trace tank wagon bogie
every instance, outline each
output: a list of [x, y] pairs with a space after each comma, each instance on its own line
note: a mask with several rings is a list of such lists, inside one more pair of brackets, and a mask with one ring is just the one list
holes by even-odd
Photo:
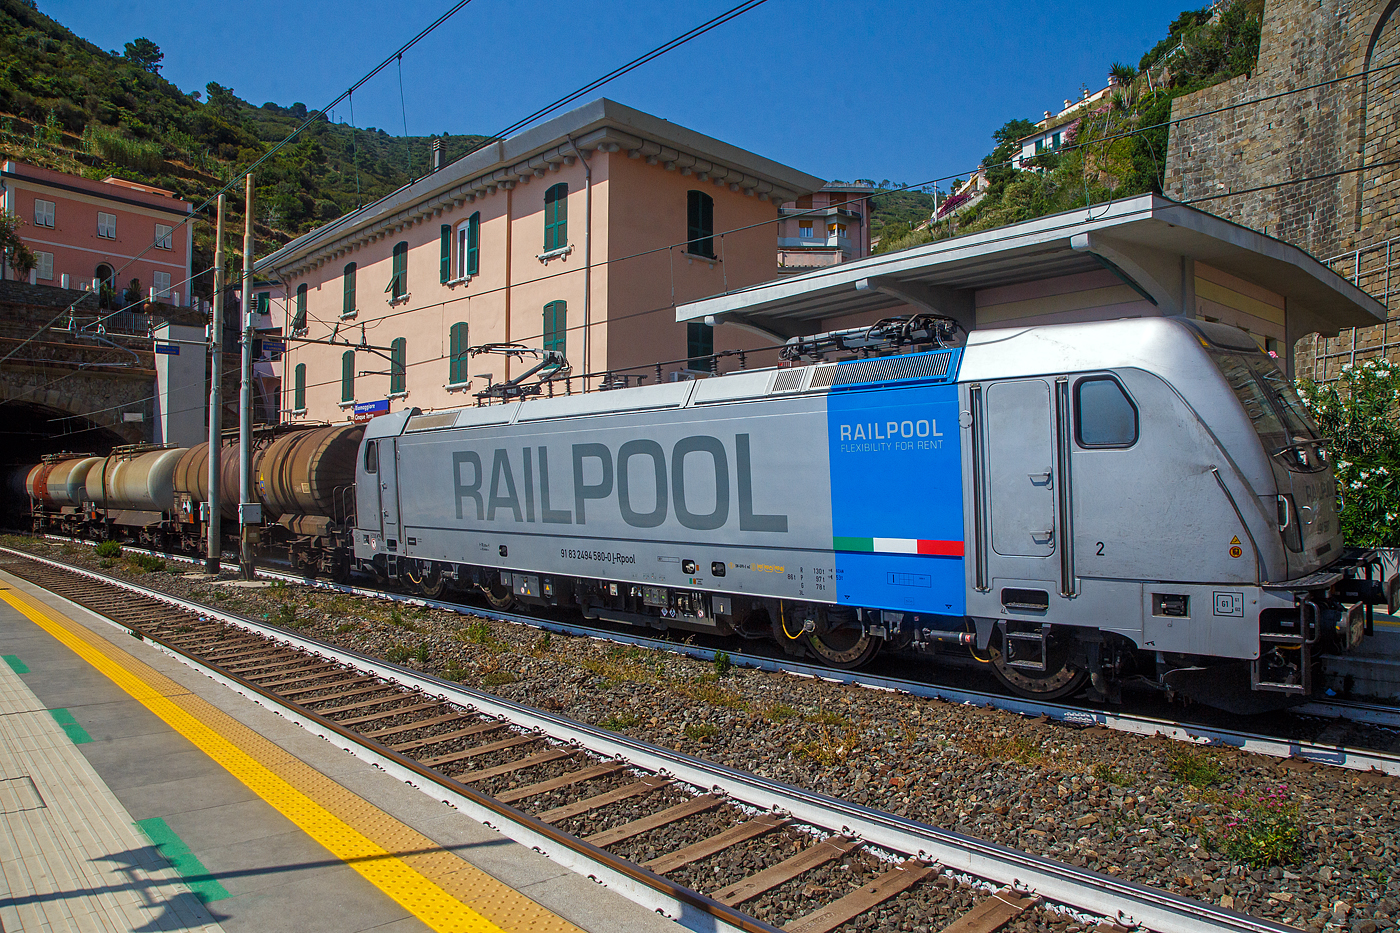
[[[343, 579], [354, 568], [436, 598], [449, 590], [482, 595], [491, 605], [558, 607], [616, 623], [768, 640], [833, 666], [860, 667], [884, 649], [974, 656], [1019, 694], [1050, 699], [1089, 688], [1110, 699], [1130, 677], [1216, 705], [1241, 705], [1244, 695], [1307, 696], [1314, 688], [1320, 655], [1351, 649], [1370, 631], [1372, 606], [1396, 603], [1398, 579], [1379, 580], [1376, 554], [1344, 547], [1326, 445], [1276, 364], [1241, 330], [1175, 318], [976, 331], [961, 348], [935, 342], [919, 352], [731, 374], [718, 378], [437, 412], [401, 411], [358, 425], [282, 427], [260, 434], [254, 462], [255, 494], [264, 509], [259, 545], [305, 572]], [[207, 444], [184, 450], [126, 451], [104, 458], [60, 458], [29, 473], [35, 528], [75, 528], [94, 537], [156, 535], [198, 553], [207, 521]], [[225, 529], [236, 532], [237, 455], [229, 446], [221, 454]]]

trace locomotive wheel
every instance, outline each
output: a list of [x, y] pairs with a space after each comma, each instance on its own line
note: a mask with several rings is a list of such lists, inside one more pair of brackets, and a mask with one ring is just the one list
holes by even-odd
[[1062, 640], [1052, 637], [1048, 645], [1048, 657], [1045, 671], [1036, 671], [1010, 666], [1005, 662], [1003, 653], [997, 646], [989, 649], [992, 670], [997, 679], [1012, 692], [1025, 697], [1041, 700], [1056, 700], [1071, 696], [1080, 691], [1089, 680], [1089, 673], [1068, 661], [1070, 646]]
[[808, 645], [820, 661], [827, 666], [843, 669], [855, 669], [863, 666], [876, 656], [883, 644], [883, 639], [866, 633], [860, 627], [841, 627], [831, 629], [820, 635], [814, 632], [807, 635]]
[[435, 599], [441, 596], [446, 588], [446, 580], [439, 565], [434, 562], [430, 562], [422, 568], [421, 576], [415, 582], [419, 594], [427, 598]]
[[484, 585], [480, 587], [491, 607], [499, 611], [508, 611], [514, 607], [516, 601], [515, 596], [509, 587], [503, 585], [498, 582], [494, 582], [489, 585]]

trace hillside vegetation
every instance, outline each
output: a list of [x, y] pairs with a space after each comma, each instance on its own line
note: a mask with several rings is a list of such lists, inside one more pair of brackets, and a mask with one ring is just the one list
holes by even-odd
[[1162, 190], [1172, 101], [1178, 97], [1252, 71], [1258, 58], [1263, 0], [1235, 0], [1214, 13], [1208, 8], [1184, 12], [1169, 26], [1168, 35], [1144, 55], [1137, 67], [1115, 63], [1111, 70], [1120, 87], [1107, 98], [1065, 117], [1063, 148], [1034, 157], [1020, 171], [1007, 163], [1019, 152], [1019, 140], [1037, 131], [1035, 124], [1023, 119], [1011, 119], [994, 134], [995, 148], [981, 161], [988, 187], [983, 199], [949, 217], [882, 238], [877, 251], [902, 249], [955, 235], [989, 229], [1108, 200]]
[[[145, 38], [128, 42], [124, 53], [108, 52], [82, 39], [23, 0], [0, 0], [0, 156], [96, 179], [112, 175], [166, 188], [197, 204], [286, 136], [310, 114], [305, 104], [254, 106], [212, 81], [203, 93], [186, 94], [159, 74], [162, 52]], [[262, 253], [269, 247], [381, 197], [428, 171], [433, 136], [395, 137], [380, 129], [331, 124], [322, 117], [305, 130], [297, 141], [260, 167], [255, 177], [255, 220]], [[196, 223], [194, 269], [207, 268], [212, 262], [212, 230], [209, 224]], [[444, 164], [466, 153], [486, 137], [443, 134]], [[242, 225], [242, 186], [229, 201], [236, 230]], [[208, 297], [212, 283], [206, 274], [195, 283], [194, 293]], [[230, 236], [227, 246], [236, 253], [242, 239]]]

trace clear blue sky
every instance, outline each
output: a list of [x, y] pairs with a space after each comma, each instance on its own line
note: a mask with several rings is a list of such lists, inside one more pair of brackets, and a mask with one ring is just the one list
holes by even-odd
[[[990, 134], [1011, 117], [1038, 118], [1086, 85], [1100, 88], [1112, 61], [1136, 64], [1188, 2], [1184, 0], [1138, 0], [1128, 3], [985, 0], [977, 4], [912, 0], [768, 0], [765, 4], [606, 87], [601, 94], [830, 180], [863, 177], [913, 183], [964, 172], [991, 149]], [[449, 0], [278, 0], [105, 0], [39, 0], [40, 9], [102, 48], [119, 50], [133, 37], [147, 36], [165, 51], [163, 75], [188, 92], [217, 80], [251, 103], [324, 105], [449, 7]], [[408, 133], [491, 133], [739, 2], [708, 0], [677, 4], [637, 0], [474, 0], [404, 57], [402, 67]], [[398, 70], [392, 65], [355, 96], [355, 123], [403, 133]]]

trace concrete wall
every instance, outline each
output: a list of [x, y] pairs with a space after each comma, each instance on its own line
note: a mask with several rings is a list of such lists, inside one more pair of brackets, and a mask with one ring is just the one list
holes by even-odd
[[155, 343], [173, 345], [179, 352], [174, 354], [155, 354], [156, 383], [152, 437], [154, 443], [192, 446], [207, 440], [206, 417], [208, 402], [207, 363], [208, 355], [203, 343], [205, 334], [203, 328], [166, 324], [155, 328]]

